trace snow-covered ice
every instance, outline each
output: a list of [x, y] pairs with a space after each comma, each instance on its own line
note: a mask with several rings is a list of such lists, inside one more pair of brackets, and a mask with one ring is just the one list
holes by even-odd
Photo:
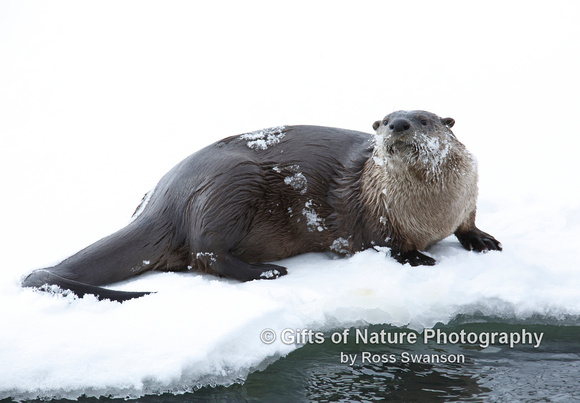
[[[309, 254], [282, 261], [289, 269], [288, 275], [277, 280], [242, 283], [194, 273], [151, 273], [114, 287], [123, 290], [152, 291], [156, 294], [123, 303], [101, 302], [90, 296], [79, 299], [21, 289], [18, 284], [19, 273], [3, 272], [0, 278], [0, 306], [3, 330], [0, 336], [0, 397], [48, 395], [75, 397], [83, 393], [90, 395], [109, 394], [123, 396], [166, 391], [184, 391], [184, 385], [227, 384], [244, 378], [247, 374], [296, 348], [277, 341], [267, 346], [259, 338], [262, 329], [272, 329], [279, 334], [284, 329], [309, 329], [326, 332], [348, 326], [369, 323], [388, 323], [420, 330], [451, 319], [458, 314], [476, 314], [523, 320], [536, 315], [548, 322], [565, 324], [568, 316], [580, 316], [580, 280], [570, 239], [577, 239], [580, 232], [580, 213], [577, 208], [564, 208], [539, 222], [546, 209], [552, 207], [538, 201], [529, 203], [523, 212], [521, 204], [484, 200], [480, 211], [482, 227], [493, 232], [503, 243], [505, 251], [480, 254], [467, 252], [452, 238], [444, 240], [429, 251], [440, 262], [434, 267], [413, 268], [400, 265], [384, 253], [370, 250], [340, 260], [323, 254]], [[536, 221], [538, 226], [520, 224]], [[541, 231], [542, 237], [535, 236], [534, 232]]]

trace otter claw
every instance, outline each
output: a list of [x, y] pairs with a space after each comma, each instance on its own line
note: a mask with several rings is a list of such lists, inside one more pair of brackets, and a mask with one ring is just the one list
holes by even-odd
[[491, 235], [480, 230], [476, 228], [466, 233], [455, 233], [458, 239], [465, 249], [470, 251], [483, 252], [488, 252], [494, 250], [502, 251], [503, 249], [502, 244]]

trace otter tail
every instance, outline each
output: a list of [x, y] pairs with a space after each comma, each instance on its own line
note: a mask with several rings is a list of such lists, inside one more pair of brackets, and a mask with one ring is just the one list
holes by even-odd
[[185, 241], [167, 220], [155, 220], [139, 217], [122, 229], [98, 241], [61, 262], [55, 266], [34, 271], [23, 280], [22, 286], [50, 290], [50, 286], [57, 286], [64, 291], [68, 290], [80, 297], [86, 294], [95, 295], [99, 300], [108, 299], [115, 301], [123, 301], [149, 294], [151, 292], [126, 292], [111, 290], [102, 286], [125, 280], [151, 270], [172, 271], [184, 270], [188, 253], [183, 247]]
[[95, 295], [99, 301], [107, 299], [114, 301], [121, 302], [151, 294], [151, 292], [132, 292], [118, 291], [105, 288], [82, 283], [77, 281], [67, 279], [53, 273], [46, 269], [40, 269], [33, 272], [24, 279], [22, 283], [23, 287], [43, 288], [53, 286], [57, 286], [61, 289], [70, 291], [81, 298], [86, 294]]

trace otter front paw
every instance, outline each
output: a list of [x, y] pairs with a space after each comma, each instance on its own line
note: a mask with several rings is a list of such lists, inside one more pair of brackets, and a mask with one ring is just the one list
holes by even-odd
[[392, 255], [399, 263], [403, 264], [408, 263], [412, 266], [419, 266], [421, 265], [432, 266], [436, 264], [436, 260], [422, 253], [417, 250], [413, 250], [405, 252], [396, 252]]
[[486, 252], [492, 250], [496, 250], [501, 251], [502, 247], [501, 243], [489, 234], [482, 231], [477, 228], [475, 228], [467, 232], [462, 233], [456, 232], [455, 234], [458, 239], [465, 249], [480, 252]]

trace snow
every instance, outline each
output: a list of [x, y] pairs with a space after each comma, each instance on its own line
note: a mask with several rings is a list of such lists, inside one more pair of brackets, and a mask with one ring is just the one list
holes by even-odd
[[305, 194], [308, 188], [308, 183], [306, 178], [303, 173], [299, 171], [300, 167], [297, 165], [291, 165], [285, 168], [294, 174], [284, 178], [284, 183], [290, 186], [301, 194]]
[[322, 232], [325, 228], [325, 224], [324, 219], [317, 214], [315, 208], [315, 204], [311, 198], [305, 203], [305, 207], [302, 211], [302, 215], [306, 218], [306, 222], [308, 227], [311, 232], [315, 230]]
[[270, 271], [266, 271], [260, 274], [260, 277], [267, 279], [270, 279], [275, 278], [280, 276], [280, 272], [277, 270], [268, 270]]
[[335, 239], [330, 247], [331, 250], [342, 254], [349, 254], [348, 250], [347, 248], [349, 244], [348, 240], [341, 237], [340, 237], [336, 239]]
[[307, 180], [305, 176], [300, 172], [298, 172], [291, 176], [285, 178], [284, 181], [285, 183], [295, 189], [300, 191], [300, 194], [305, 194], [307, 190]]
[[274, 145], [278, 144], [285, 135], [283, 131], [285, 127], [283, 126], [279, 126], [270, 128], [258, 130], [253, 132], [240, 135], [240, 139], [247, 140], [247, 146], [252, 149], [261, 150], [265, 150]]
[[[77, 396], [135, 396], [163, 391], [181, 392], [199, 385], [235, 383], [298, 347], [275, 340], [271, 345], [260, 342], [262, 330], [309, 329], [327, 334], [353, 324], [386, 323], [422, 330], [462, 313], [563, 324], [576, 323], [580, 310], [577, 241], [580, 237], [580, 207], [576, 156], [580, 143], [575, 129], [580, 89], [580, 27], [575, 21], [580, 5], [572, 3], [487, 2], [485, 9], [463, 2], [365, 2], [354, 7], [332, 2], [292, 2], [292, 6], [253, 2], [219, 4], [132, 2], [113, 3], [4, 1], [0, 3], [0, 128], [1, 237], [0, 304], [0, 397]], [[452, 236], [428, 251], [438, 262], [437, 266], [413, 268], [398, 264], [383, 251], [370, 250], [342, 259], [323, 254], [299, 256], [282, 262], [289, 274], [278, 279], [240, 283], [194, 272], [146, 274], [112, 288], [157, 293], [121, 304], [21, 289], [20, 279], [34, 268], [48, 267], [126, 224], [147, 189], [153, 188], [161, 176], [187, 155], [221, 138], [283, 123], [324, 125], [371, 132], [373, 121], [397, 109], [424, 109], [457, 120], [453, 132], [479, 160], [480, 191], [477, 226], [501, 240], [505, 251], [480, 254], [464, 251]], [[279, 132], [257, 131], [246, 141], [259, 149], [278, 138]]]

